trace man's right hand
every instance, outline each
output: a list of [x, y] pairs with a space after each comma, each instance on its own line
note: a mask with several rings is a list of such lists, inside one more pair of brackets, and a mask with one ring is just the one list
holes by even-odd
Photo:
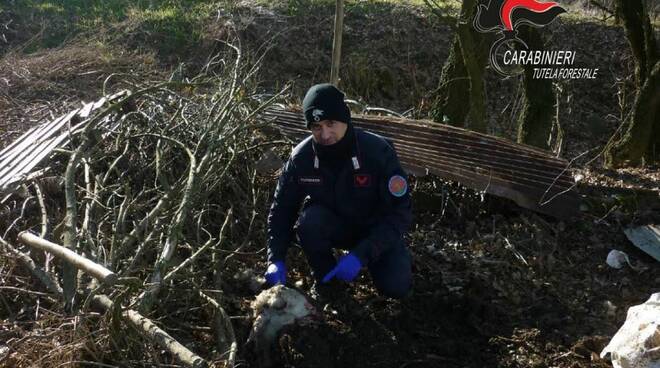
[[268, 284], [272, 286], [279, 284], [286, 284], [286, 264], [282, 261], [277, 261], [270, 264], [267, 269], [264, 276]]

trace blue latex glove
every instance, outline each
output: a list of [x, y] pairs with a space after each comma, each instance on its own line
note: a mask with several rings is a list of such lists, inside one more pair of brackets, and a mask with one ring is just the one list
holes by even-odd
[[264, 276], [268, 284], [272, 285], [281, 284], [286, 284], [286, 264], [282, 261], [277, 261], [270, 264], [265, 272]]
[[359, 273], [362, 266], [360, 261], [356, 255], [349, 253], [338, 261], [336, 267], [332, 270], [323, 278], [322, 282], [326, 283], [336, 276], [338, 279], [349, 282], [354, 280]]

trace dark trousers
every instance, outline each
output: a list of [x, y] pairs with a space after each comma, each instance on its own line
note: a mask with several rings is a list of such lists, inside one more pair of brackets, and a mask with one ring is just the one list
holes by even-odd
[[[332, 248], [350, 249], [356, 246], [359, 241], [367, 235], [367, 229], [357, 229], [345, 222], [329, 209], [319, 205], [309, 205], [303, 209], [298, 220], [296, 231], [302, 248], [305, 254], [315, 279], [319, 281], [336, 266], [336, 261], [332, 253]], [[376, 287], [381, 294], [394, 298], [402, 298], [406, 296], [411, 288], [412, 280], [412, 256], [402, 240], [367, 266]]]

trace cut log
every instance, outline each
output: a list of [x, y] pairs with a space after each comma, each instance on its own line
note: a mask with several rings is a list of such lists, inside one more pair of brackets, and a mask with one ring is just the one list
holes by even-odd
[[22, 231], [18, 236], [19, 241], [27, 245], [50, 253], [66, 261], [75, 267], [89, 274], [97, 279], [107, 285], [113, 285], [117, 280], [117, 275], [106, 268], [68, 249], [60, 245], [51, 242], [26, 231]]
[[[197, 368], [201, 368], [208, 367], [208, 363], [202, 358], [188, 349], [163, 330], [157, 326], [150, 320], [134, 310], [126, 310], [122, 312], [121, 316], [149, 340], [166, 350], [179, 362], [188, 367]], [[63, 298], [62, 288], [57, 285], [56, 281], [50, 279], [50, 276], [37, 268], [34, 262], [29, 256], [17, 251], [6, 242], [0, 238], [0, 245], [4, 246], [13, 253], [17, 254], [34, 275], [38, 277], [50, 290]], [[20, 240], [24, 242], [27, 238], [27, 244], [46, 250], [54, 249], [58, 251], [70, 252], [65, 248], [53, 243], [48, 242], [31, 234], [23, 231], [19, 236]], [[114, 304], [106, 295], [95, 295], [92, 300], [94, 306], [104, 312], [112, 311]], [[78, 255], [74, 253], [76, 257], [85, 258]], [[84, 258], [84, 261], [92, 262]]]
[[[149, 319], [143, 316], [136, 311], [128, 309], [122, 312], [122, 316], [133, 326], [150, 340], [169, 352], [179, 362], [188, 367], [199, 368], [208, 367], [208, 363], [202, 358], [185, 347], [166, 332], [160, 328]], [[105, 311], [111, 311], [114, 306], [112, 301], [106, 295], [98, 295], [93, 298], [94, 305]]]

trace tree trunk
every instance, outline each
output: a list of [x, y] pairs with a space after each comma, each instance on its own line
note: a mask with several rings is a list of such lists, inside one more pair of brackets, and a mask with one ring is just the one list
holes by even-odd
[[623, 26], [631, 48], [635, 61], [635, 72], [637, 84], [640, 88], [650, 73], [658, 57], [653, 29], [650, 22], [650, 19], [645, 8], [644, 0], [616, 0], [615, 5], [616, 12], [618, 16], [623, 22]]
[[477, 0], [464, 0], [463, 5], [467, 11], [459, 20], [457, 32], [459, 37], [463, 60], [470, 82], [470, 107], [466, 122], [466, 127], [474, 131], [482, 132], [486, 132], [487, 126], [485, 101], [486, 101], [484, 81], [484, 71], [487, 60], [487, 53], [488, 49], [484, 43], [485, 36], [474, 29], [473, 24], [473, 19], [476, 12]]
[[660, 136], [660, 123], [657, 119], [660, 108], [660, 88], [658, 54], [655, 38], [643, 0], [616, 0], [616, 12], [622, 21], [635, 61], [635, 78], [638, 89], [634, 104], [632, 115], [628, 123], [627, 131], [618, 142], [612, 143], [605, 152], [605, 166], [610, 167], [618, 167], [628, 165], [636, 166], [645, 163], [655, 162], [659, 160]]
[[[517, 142], [532, 145], [544, 149], [550, 149], [549, 142], [555, 110], [556, 98], [553, 88], [551, 79], [533, 79], [533, 71], [536, 65], [525, 65], [523, 82], [524, 88], [523, 105], [521, 114], [518, 120], [518, 129]], [[530, 50], [544, 50], [544, 42], [537, 30], [528, 26], [522, 26], [519, 34]]]
[[457, 29], [449, 56], [442, 69], [440, 84], [438, 90], [438, 96], [431, 111], [431, 117], [436, 121], [464, 127], [477, 131], [486, 132], [484, 70], [487, 63], [489, 37], [475, 30], [472, 26], [477, 4], [477, 0], [465, 0], [462, 5], [461, 14], [457, 24]]
[[618, 167], [626, 165], [636, 166], [643, 163], [660, 162], [660, 121], [658, 117], [660, 113], [660, 71], [660, 61], [657, 61], [642, 88], [638, 93], [635, 100], [631, 123], [623, 138], [606, 152], [606, 167]]
[[438, 90], [438, 94], [431, 112], [431, 118], [435, 121], [456, 126], [463, 127], [470, 108], [470, 84], [466, 69], [464, 64], [458, 35], [455, 35], [453, 41], [450, 53], [442, 69], [440, 82]]

